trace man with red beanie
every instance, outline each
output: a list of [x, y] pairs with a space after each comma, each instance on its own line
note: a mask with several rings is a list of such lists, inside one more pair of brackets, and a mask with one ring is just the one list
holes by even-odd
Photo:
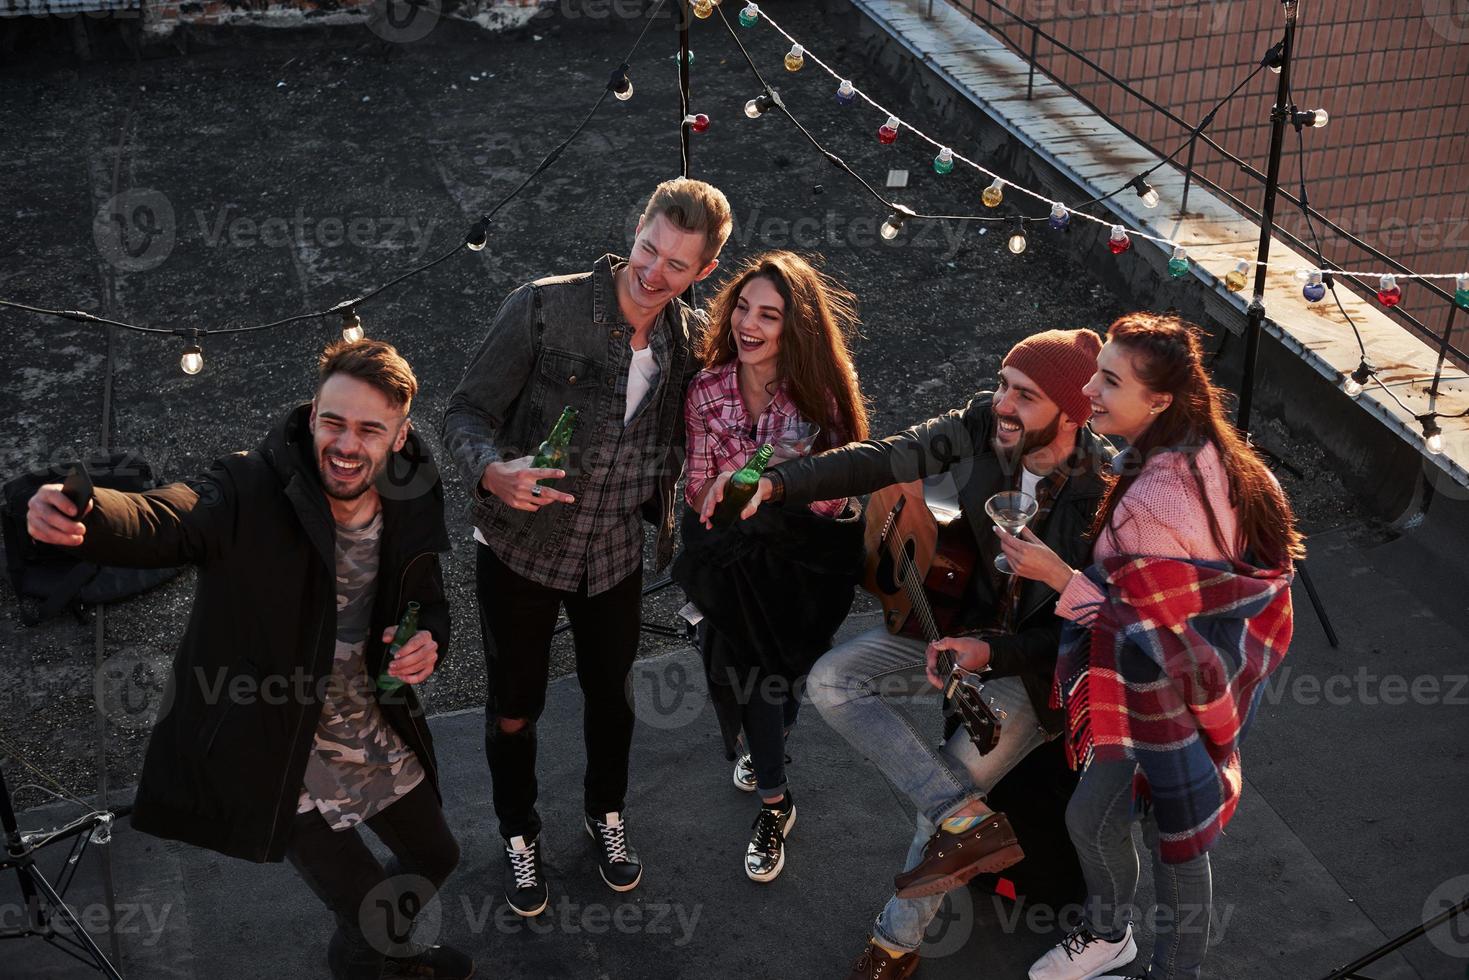
[[[981, 391], [965, 406], [885, 439], [854, 443], [770, 469], [745, 517], [763, 502], [791, 505], [855, 495], [947, 473], [954, 479], [964, 520], [978, 547], [975, 567], [958, 616], [958, 634], [931, 642], [878, 627], [828, 651], [809, 674], [807, 690], [826, 721], [880, 769], [892, 785], [909, 796], [917, 810], [917, 829], [907, 861], [851, 975], [872, 980], [910, 977], [918, 964], [918, 949], [946, 891], [1021, 860], [1021, 849], [1005, 815], [989, 809], [984, 800], [997, 781], [1037, 746], [1063, 731], [1064, 717], [1049, 704], [1061, 622], [1055, 613], [1056, 592], [1042, 583], [1002, 574], [993, 565], [1000, 548], [984, 503], [997, 492], [1020, 489], [1036, 499], [1038, 508], [1029, 528], [1075, 567], [1085, 566], [1091, 545], [1085, 536], [1095, 516], [1113, 449], [1086, 427], [1092, 408], [1082, 389], [1096, 371], [1101, 339], [1094, 331], [1050, 330], [1022, 340], [1004, 358], [995, 391]], [[949, 651], [959, 669], [983, 673], [984, 696], [1002, 722], [998, 743], [982, 756], [963, 729], [953, 732], [940, 747], [930, 733], [915, 730], [897, 701], [911, 699], [927, 682], [943, 687], [936, 663], [939, 651]], [[883, 521], [887, 515], [868, 514], [868, 521]]]

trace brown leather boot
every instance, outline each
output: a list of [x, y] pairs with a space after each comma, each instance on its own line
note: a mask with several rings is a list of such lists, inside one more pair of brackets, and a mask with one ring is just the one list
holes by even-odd
[[1022, 860], [1025, 855], [1005, 814], [997, 812], [984, 819], [981, 823], [959, 834], [952, 834], [939, 828], [925, 844], [921, 861], [913, 868], [896, 876], [895, 885], [897, 895], [902, 898], [914, 898], [943, 893], [966, 883], [979, 874], [997, 872]]
[[905, 980], [913, 975], [917, 968], [920, 957], [916, 951], [896, 958], [870, 938], [867, 946], [854, 964], [848, 980]]

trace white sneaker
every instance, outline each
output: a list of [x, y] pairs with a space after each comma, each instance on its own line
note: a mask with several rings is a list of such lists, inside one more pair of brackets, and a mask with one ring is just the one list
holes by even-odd
[[1112, 943], [1094, 935], [1084, 926], [1076, 928], [1060, 943], [1041, 956], [1031, 967], [1028, 973], [1029, 980], [1093, 980], [1130, 963], [1138, 954], [1130, 924], [1122, 939]]
[[739, 789], [746, 792], [754, 792], [757, 787], [757, 780], [752, 758], [747, 751], [738, 756], [734, 767], [733, 776], [733, 783]]

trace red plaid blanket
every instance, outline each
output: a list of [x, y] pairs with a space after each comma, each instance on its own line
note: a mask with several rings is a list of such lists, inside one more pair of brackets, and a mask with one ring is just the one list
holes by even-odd
[[1151, 557], [1107, 558], [1085, 572], [1107, 596], [1090, 631], [1068, 623], [1058, 656], [1056, 695], [1068, 718], [1068, 749], [1073, 768], [1083, 768], [1093, 760], [1138, 762], [1140, 798], [1150, 801], [1158, 822], [1163, 861], [1176, 864], [1208, 851], [1236, 808], [1241, 787], [1239, 747], [1263, 690], [1262, 682], [1282, 662], [1292, 635], [1291, 568], [1272, 570], [1237, 568]]

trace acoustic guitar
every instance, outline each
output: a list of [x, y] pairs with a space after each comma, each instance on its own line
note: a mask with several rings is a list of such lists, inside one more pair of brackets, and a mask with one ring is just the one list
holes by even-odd
[[[867, 505], [866, 562], [863, 586], [879, 600], [888, 632], [932, 642], [952, 633], [962, 601], [980, 557], [978, 548], [957, 504], [926, 493], [922, 482], [910, 482], [887, 487], [872, 494]], [[986, 754], [998, 744], [1004, 712], [991, 708], [977, 674], [957, 666], [950, 651], [939, 652], [938, 674], [949, 677], [944, 689], [946, 715], [957, 715], [980, 754]]]

